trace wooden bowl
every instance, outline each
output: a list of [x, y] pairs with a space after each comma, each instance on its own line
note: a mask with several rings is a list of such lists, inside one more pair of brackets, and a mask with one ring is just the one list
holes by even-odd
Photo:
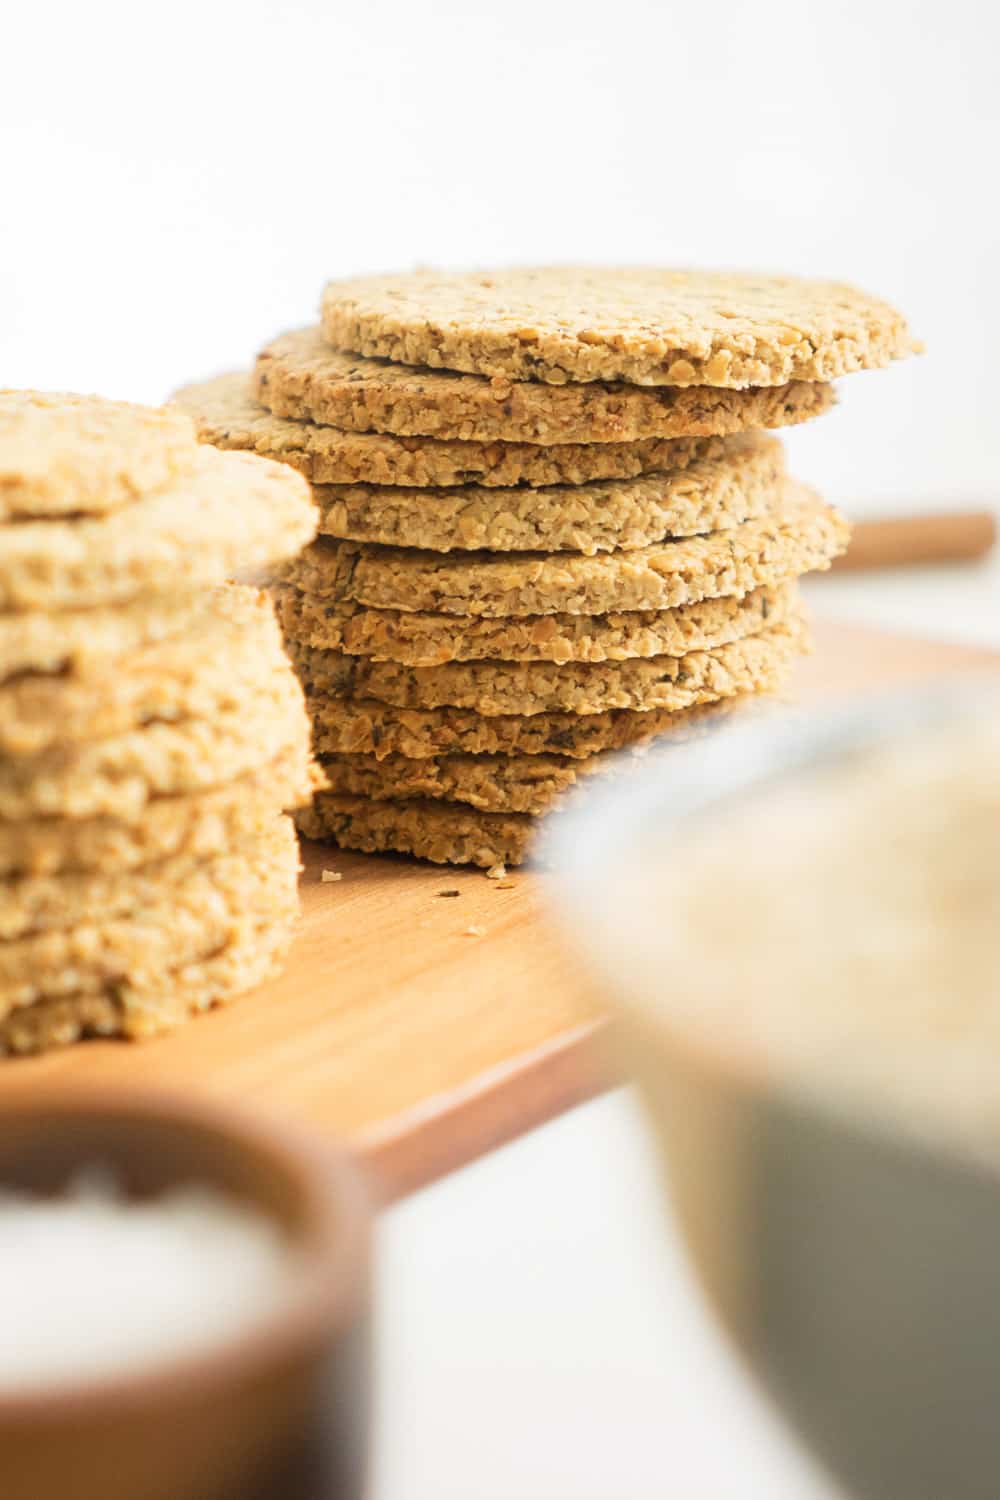
[[[71, 1092], [41, 1092], [33, 1101], [0, 1099], [0, 1184], [45, 1193], [57, 1193], [85, 1164], [106, 1163], [128, 1194], [144, 1197], [190, 1181], [221, 1189], [281, 1224], [298, 1257], [292, 1292], [275, 1307], [265, 1307], [251, 1328], [206, 1350], [118, 1375], [0, 1395], [0, 1493], [4, 1500], [303, 1500], [346, 1500], [363, 1494], [369, 1406], [369, 1205], [358, 1171], [347, 1158], [231, 1108], [164, 1095]], [[85, 1289], [87, 1266], [78, 1273]]]

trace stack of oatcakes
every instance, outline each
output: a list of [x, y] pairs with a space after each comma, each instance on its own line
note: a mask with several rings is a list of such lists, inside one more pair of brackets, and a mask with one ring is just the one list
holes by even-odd
[[287, 809], [308, 802], [312, 789], [308, 720], [269, 599], [254, 589], [224, 584], [232, 570], [287, 560], [316, 533], [308, 484], [286, 466], [200, 446], [184, 414], [89, 398], [0, 391], [0, 1053], [33, 1051], [93, 1035], [147, 1036], [256, 983], [271, 972], [287, 947], [296, 910], [297, 848]]
[[494, 866], [523, 859], [536, 817], [582, 776], [608, 768], [608, 752], [691, 730], [712, 708], [778, 687], [808, 641], [795, 579], [830, 564], [849, 538], [843, 517], [787, 475], [777, 429], [819, 415], [832, 405], [831, 378], [903, 356], [915, 346], [894, 309], [846, 286], [791, 279], [664, 271], [549, 268], [452, 275], [423, 272], [329, 284], [322, 299], [322, 325], [281, 336], [261, 351], [255, 370], [188, 387], [177, 398], [209, 442], [280, 458], [310, 478], [320, 511], [320, 538], [284, 571], [276, 594], [287, 642], [306, 695], [328, 788], [299, 819], [304, 832], [354, 849], [407, 851], [430, 859]]

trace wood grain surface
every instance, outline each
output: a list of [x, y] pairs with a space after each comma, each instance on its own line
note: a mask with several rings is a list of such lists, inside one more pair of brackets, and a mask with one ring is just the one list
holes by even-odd
[[[610, 1082], [598, 1043], [602, 1012], [546, 918], [545, 874], [514, 870], [505, 882], [490, 881], [480, 872], [425, 865], [404, 858], [352, 855], [324, 846], [306, 846], [301, 930], [284, 975], [258, 991], [157, 1041], [139, 1045], [96, 1041], [57, 1054], [0, 1063], [0, 1090], [32, 1090], [45, 1083], [205, 1090], [268, 1110], [349, 1141], [368, 1160], [387, 1198], [412, 1190], [594, 1094]], [[794, 696], [803, 703], [842, 700], [969, 668], [1000, 670], [1000, 654], [825, 623], [817, 627], [817, 651], [799, 670]], [[341, 873], [340, 881], [322, 882], [323, 868]]]

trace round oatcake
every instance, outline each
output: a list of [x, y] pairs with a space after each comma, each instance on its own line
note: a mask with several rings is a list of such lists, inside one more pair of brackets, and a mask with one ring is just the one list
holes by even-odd
[[799, 615], [711, 657], [687, 682], [674, 682], [667, 696], [671, 708], [613, 709], [590, 713], [554, 711], [486, 716], [475, 709], [448, 706], [429, 709], [403, 708], [370, 698], [334, 697], [322, 688], [308, 698], [316, 754], [367, 754], [379, 759], [395, 754], [418, 758], [452, 753], [526, 755], [553, 753], [578, 758], [651, 740], [675, 723], [679, 712], [742, 695], [772, 691], [785, 681], [794, 661], [809, 647], [809, 639]]
[[551, 754], [525, 755], [457, 754], [418, 758], [393, 754], [378, 760], [362, 753], [324, 756], [323, 771], [331, 794], [397, 801], [417, 798], [464, 803], [486, 812], [543, 814], [578, 783], [592, 775], [627, 774], [632, 766], [647, 763], [651, 755], [668, 755], [672, 748], [715, 730], [732, 712], [744, 711], [748, 703], [735, 699], [674, 714], [657, 741], [636, 746], [626, 753], [611, 751], [580, 758]]
[[110, 514], [94, 518], [22, 521], [4, 526], [0, 551], [0, 611], [67, 610], [129, 602], [148, 592], [186, 591], [224, 581], [231, 573], [268, 565], [293, 556], [315, 533], [316, 515], [307, 483], [289, 467], [247, 454], [229, 454], [201, 445], [190, 470], [175, 481]]
[[554, 444], [579, 443], [630, 443], [647, 438], [725, 435], [747, 430], [778, 428], [803, 422], [828, 410], [836, 400], [831, 384], [804, 381], [737, 391], [714, 387], [647, 387], [595, 382], [555, 386], [537, 382], [413, 367], [333, 349], [317, 327], [282, 334], [260, 351], [251, 379], [251, 395], [274, 415], [351, 430], [464, 441]]
[[135, 870], [150, 862], [185, 853], [205, 858], [225, 850], [245, 835], [262, 830], [272, 822], [277, 810], [302, 806], [309, 801], [318, 782], [305, 739], [300, 735], [297, 742], [254, 769], [202, 791], [173, 795], [153, 795], [137, 810], [126, 808], [122, 817], [113, 814], [76, 818], [41, 815], [0, 823], [0, 874], [13, 885], [18, 879], [46, 879], [66, 872]]
[[27, 1055], [69, 1045], [88, 1037], [144, 1039], [167, 1031], [200, 1013], [225, 1003], [265, 982], [279, 972], [292, 940], [297, 910], [285, 891], [276, 892], [266, 918], [242, 923], [235, 938], [213, 956], [168, 971], [144, 984], [123, 980], [101, 990], [43, 999], [14, 1010], [0, 1024], [0, 1055]]
[[320, 794], [311, 807], [296, 815], [297, 826], [307, 839], [332, 839], [342, 848], [369, 852], [397, 852], [411, 854], [435, 863], [474, 864], [487, 869], [501, 864], [514, 866], [524, 861], [536, 826], [535, 821], [526, 815], [485, 813], [463, 804], [418, 799], [413, 801], [379, 801], [361, 797]]
[[353, 655], [423, 667], [454, 661], [604, 662], [663, 655], [681, 655], [753, 634], [778, 615], [787, 613], [795, 596], [793, 583], [757, 588], [746, 594], [707, 599], [672, 609], [589, 615], [555, 614], [502, 619], [370, 609], [350, 604], [334, 606], [286, 586], [277, 586], [274, 592], [285, 639], [296, 646], [343, 651]]
[[464, 442], [346, 430], [278, 417], [252, 401], [246, 374], [234, 373], [182, 388], [173, 397], [193, 418], [202, 440], [224, 449], [246, 450], [287, 463], [316, 484], [374, 484], [405, 487], [478, 485], [493, 486], [580, 484], [596, 479], [627, 478], [662, 469], [679, 468], [704, 451], [707, 440], [699, 437], [647, 438], [632, 442], [603, 443], [566, 443], [552, 447], [528, 443]]
[[763, 274], [637, 267], [548, 267], [453, 273], [430, 270], [329, 282], [322, 299], [322, 329], [334, 347], [404, 363], [552, 383], [623, 380], [638, 385], [743, 387], [781, 385], [791, 380], [826, 381], [855, 370], [883, 366], [918, 349], [901, 315], [888, 304], [845, 284]]
[[176, 409], [147, 407], [90, 396], [22, 390], [0, 390], [0, 520], [75, 514], [102, 514], [129, 504], [143, 494], [182, 476], [194, 463], [197, 453], [196, 435], [190, 419]]
[[210, 718], [246, 703], [247, 689], [256, 683], [267, 686], [284, 664], [282, 637], [269, 596], [249, 587], [225, 585], [207, 593], [195, 628], [143, 647], [86, 673], [21, 674], [0, 683], [0, 755], [34, 755], [54, 744], [85, 740], [112, 735], [153, 722], [172, 722], [187, 718]]
[[282, 570], [282, 580], [327, 603], [355, 603], [378, 609], [501, 618], [559, 613], [587, 614], [666, 609], [712, 597], [743, 594], [828, 565], [846, 546], [850, 530], [842, 516], [801, 485], [789, 484], [784, 500], [770, 512], [725, 531], [592, 556], [575, 553], [440, 553], [320, 539]]
[[264, 767], [285, 751], [309, 742], [302, 692], [286, 660], [265, 679], [233, 684], [231, 704], [207, 717], [154, 722], [107, 737], [52, 745], [38, 754], [0, 758], [0, 819], [11, 821], [40, 818], [87, 819], [104, 816], [124, 821], [140, 820], [150, 800], [203, 791]]
[[801, 628], [801, 614], [797, 609], [787, 619], [778, 617], [757, 634], [679, 656], [659, 656], [604, 663], [492, 662], [453, 662], [422, 668], [293, 646], [291, 656], [310, 703], [337, 697], [363, 701], [372, 699], [399, 709], [433, 710], [443, 708], [468, 709], [489, 718], [559, 712], [588, 716], [618, 709], [674, 711], [753, 689], [774, 653], [783, 656], [789, 634]]
[[101, 990], [111, 984], [132, 982], [140, 986], [162, 980], [170, 970], [212, 956], [239, 935], [248, 920], [262, 921], [281, 891], [293, 888], [299, 866], [298, 851], [291, 819], [277, 815], [265, 831], [247, 837], [229, 853], [213, 861], [194, 865], [182, 882], [154, 893], [143, 907], [121, 917], [100, 916], [76, 926], [34, 932], [0, 942], [0, 1018], [39, 999]]
[[197, 630], [206, 613], [206, 597], [201, 591], [172, 594], [148, 594], [122, 605], [96, 606], [88, 609], [55, 611], [39, 610], [0, 613], [0, 681], [24, 673], [85, 675], [107, 669], [114, 659], [152, 644]]
[[498, 552], [571, 550], [582, 553], [639, 548], [668, 537], [688, 536], [725, 529], [773, 508], [785, 480], [781, 442], [762, 434], [753, 433], [706, 441], [706, 453], [682, 468], [630, 479], [595, 481], [579, 485], [536, 488], [490, 488], [474, 485], [414, 490], [370, 485], [316, 487], [313, 494], [320, 511], [319, 532], [336, 538], [437, 551], [485, 549]]
[[[163, 1032], [258, 985], [276, 973], [290, 945], [298, 910], [297, 882], [298, 860], [296, 844], [282, 829], [281, 852], [261, 866], [255, 892], [245, 882], [241, 900], [232, 900], [228, 916], [218, 910], [223, 898], [216, 901], [217, 930], [224, 937], [202, 957], [184, 962], [176, 948], [167, 952], [164, 966], [127, 962], [128, 940], [108, 944], [109, 930], [90, 929], [114, 954], [103, 982], [84, 972], [78, 987], [11, 1008], [0, 1024], [0, 1054], [22, 1054], [46, 1050], [92, 1036], [146, 1038]], [[118, 923], [119, 934], [126, 930], [125, 923]], [[169, 938], [162, 946], [170, 950]]]

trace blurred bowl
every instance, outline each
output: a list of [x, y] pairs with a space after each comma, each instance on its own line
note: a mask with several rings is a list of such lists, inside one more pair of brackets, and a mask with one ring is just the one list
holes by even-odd
[[[953, 722], [976, 734], [985, 714], [1000, 723], [994, 678], [965, 690], [944, 689], [847, 712], [808, 716], [766, 711], [743, 727], [723, 726], [707, 739], [652, 757], [647, 768], [580, 802], [550, 826], [557, 910], [565, 932], [613, 1010], [612, 1046], [638, 1084], [656, 1137], [679, 1226], [708, 1297], [747, 1362], [851, 1494], [876, 1500], [997, 1500], [1000, 1480], [1000, 1136], [968, 1150], [925, 1111], [896, 1114], [892, 1055], [870, 1059], [863, 1107], [854, 1080], [820, 1090], [770, 1049], [751, 1011], [726, 1010], [726, 1025], [707, 1025], [697, 1013], [699, 951], [740, 991], [744, 953], [722, 926], [703, 948], [656, 903], [656, 872], [677, 864], [708, 830], [794, 781], [807, 808], [816, 776]], [[992, 993], [982, 996], [985, 1007], [1000, 1003], [1000, 802], [992, 807], [996, 936]], [[803, 841], [800, 879], [810, 882], [807, 816], [795, 830]], [[783, 954], [773, 952], [774, 985], [782, 984]], [[993, 1068], [1000, 1102], [1000, 1049]]]
[[[368, 1317], [369, 1211], [365, 1189], [351, 1161], [234, 1109], [165, 1096], [43, 1092], [33, 1101], [0, 1099], [0, 1186], [57, 1195], [83, 1167], [106, 1166], [127, 1196], [149, 1197], [191, 1182], [221, 1191], [280, 1225], [295, 1255], [293, 1284], [245, 1331], [189, 1355], [101, 1378], [0, 1393], [0, 1493], [4, 1500], [231, 1500], [355, 1500], [363, 1491], [369, 1396]], [[16, 1296], [16, 1288], [3, 1285], [0, 1297]]]

